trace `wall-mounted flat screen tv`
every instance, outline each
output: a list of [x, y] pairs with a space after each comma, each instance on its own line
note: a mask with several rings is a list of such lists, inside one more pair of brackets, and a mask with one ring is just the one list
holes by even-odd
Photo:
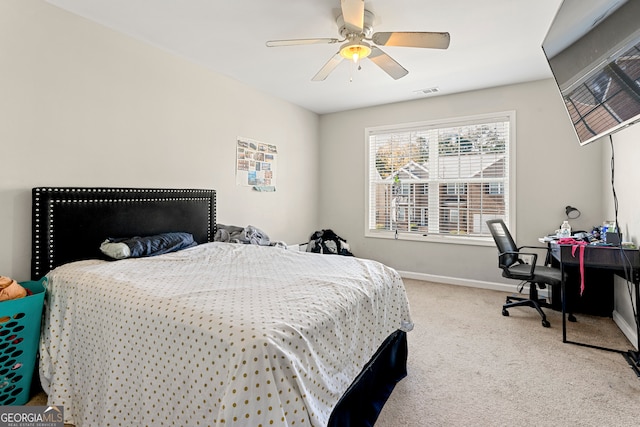
[[579, 141], [583, 145], [622, 129], [640, 120], [640, 0], [563, 0], [545, 38], [542, 47], [562, 96], [567, 111]]

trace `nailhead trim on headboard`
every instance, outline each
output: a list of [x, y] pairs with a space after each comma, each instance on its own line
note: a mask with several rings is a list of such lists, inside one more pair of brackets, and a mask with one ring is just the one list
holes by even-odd
[[111, 205], [121, 203], [176, 202], [205, 201], [208, 207], [207, 220], [207, 232], [208, 238], [211, 242], [215, 233], [215, 219], [216, 205], [215, 190], [195, 189], [159, 189], [149, 188], [67, 187], [37, 187], [32, 189], [32, 279], [39, 278], [55, 267], [54, 262], [56, 250], [54, 206], [62, 204], [95, 204], [103, 203]]

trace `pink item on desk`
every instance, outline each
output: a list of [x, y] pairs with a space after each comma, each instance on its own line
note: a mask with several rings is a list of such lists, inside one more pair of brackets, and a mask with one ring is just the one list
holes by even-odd
[[580, 294], [582, 296], [584, 289], [584, 248], [588, 243], [585, 241], [579, 241], [573, 238], [562, 238], [558, 240], [558, 244], [572, 245], [572, 255], [575, 259], [575, 253], [577, 248], [580, 248], [579, 258], [580, 272], [581, 281]]

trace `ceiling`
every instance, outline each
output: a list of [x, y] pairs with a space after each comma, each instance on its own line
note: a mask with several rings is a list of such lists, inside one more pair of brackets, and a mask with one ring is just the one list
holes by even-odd
[[[340, 0], [46, 0], [51, 4], [168, 51], [244, 83], [259, 90], [276, 96], [320, 114], [536, 80], [551, 77], [541, 46], [562, 0], [488, 0], [482, 1], [456, 0], [373, 0], [365, 2], [365, 8], [375, 14], [373, 31], [445, 31], [450, 33], [451, 41], [448, 50], [386, 46], [381, 48], [410, 72], [407, 76], [395, 81], [369, 60], [364, 60], [360, 72], [344, 60], [324, 81], [316, 82], [310, 80], [339, 49], [337, 44], [267, 47], [265, 41], [277, 39], [340, 37], [335, 19], [340, 13]], [[425, 94], [435, 88], [437, 93]]]

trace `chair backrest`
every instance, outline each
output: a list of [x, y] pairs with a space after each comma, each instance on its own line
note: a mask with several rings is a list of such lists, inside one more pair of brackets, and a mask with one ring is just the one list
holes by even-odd
[[[499, 253], [514, 252], [518, 252], [518, 248], [509, 231], [506, 225], [502, 219], [494, 219], [486, 222], [498, 249]], [[506, 256], [501, 259], [505, 267], [508, 267], [515, 263], [518, 259], [518, 255], [511, 256]]]

